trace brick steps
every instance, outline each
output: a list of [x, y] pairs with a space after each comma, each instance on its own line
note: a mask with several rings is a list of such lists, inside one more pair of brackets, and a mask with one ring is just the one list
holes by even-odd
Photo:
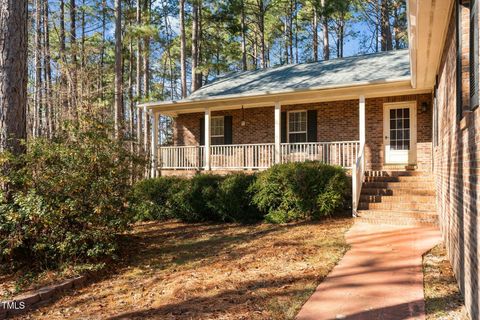
[[433, 182], [414, 181], [402, 182], [401, 183], [397, 182], [380, 182], [374, 181], [376, 182], [364, 182], [362, 188], [388, 188], [392, 189], [399, 188], [405, 188], [426, 189], [431, 189], [433, 184]]
[[386, 176], [390, 177], [409, 176], [429, 176], [429, 174], [422, 171], [387, 171], [384, 170], [380, 171], [369, 171], [365, 172], [365, 176], [370, 176], [368, 177], [377, 176]]
[[431, 189], [411, 188], [362, 188], [362, 195], [369, 196], [393, 196], [408, 195], [429, 196], [435, 196], [435, 191]]
[[435, 211], [436, 207], [434, 203], [426, 203], [404, 202], [379, 202], [375, 203], [367, 202], [359, 202], [359, 210], [396, 210], [394, 211], [406, 210]]
[[431, 195], [421, 195], [414, 194], [410, 195], [385, 195], [387, 196], [379, 195], [361, 195], [360, 202], [377, 203], [381, 203], [379, 202], [386, 203], [396, 202], [405, 203], [434, 203], [435, 197]]
[[363, 222], [378, 224], [404, 225], [415, 226], [438, 225], [438, 215], [433, 211], [418, 211], [414, 210], [394, 211], [370, 210], [358, 210], [358, 219]]
[[365, 178], [365, 182], [406, 182], [410, 183], [415, 182], [424, 183], [426, 182], [433, 183], [433, 178], [431, 177], [425, 177], [420, 175], [417, 175], [413, 176], [366, 176]]
[[388, 171], [370, 171], [366, 172], [357, 213], [359, 221], [364, 222], [378, 224], [411, 225], [438, 225], [438, 218], [436, 212], [435, 200], [434, 181], [431, 175], [425, 172], [409, 170], [405, 171], [386, 170]]

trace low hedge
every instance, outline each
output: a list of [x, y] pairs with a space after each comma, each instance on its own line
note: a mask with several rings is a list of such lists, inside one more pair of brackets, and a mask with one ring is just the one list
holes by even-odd
[[248, 223], [262, 220], [266, 220], [273, 223], [282, 223], [304, 219], [318, 219], [323, 216], [331, 215], [344, 205], [349, 193], [349, 183], [345, 172], [342, 168], [323, 164], [319, 162], [305, 162], [275, 165], [269, 169], [258, 174], [250, 175], [239, 173], [223, 176], [211, 174], [203, 174], [197, 175], [190, 179], [167, 177], [163, 177], [141, 181], [134, 187], [135, 201], [133, 206], [138, 220], [160, 220], [174, 218], [189, 222], [211, 221]]
[[149, 220], [164, 220], [172, 218], [176, 218], [172, 208], [173, 206], [173, 196], [182, 190], [188, 185], [188, 180], [176, 177], [159, 177], [161, 178], [147, 179], [138, 182], [133, 189], [133, 209], [136, 214], [136, 220], [148, 221]]
[[301, 163], [291, 163], [272, 166], [271, 168], [260, 174], [249, 190], [254, 194], [252, 201], [264, 214], [267, 221], [275, 223], [283, 223], [303, 219], [317, 219], [323, 216], [331, 215], [338, 209], [342, 207], [349, 192], [349, 182], [345, 170], [340, 167], [328, 165], [318, 162], [305, 162]]

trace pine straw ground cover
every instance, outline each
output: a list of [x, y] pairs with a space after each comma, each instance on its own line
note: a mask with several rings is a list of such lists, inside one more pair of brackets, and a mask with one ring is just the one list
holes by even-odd
[[464, 301], [457, 284], [452, 268], [448, 259], [444, 245], [440, 244], [429, 251], [423, 258], [424, 280], [424, 288], [426, 312], [426, 320], [468, 320], [466, 309], [464, 305]]
[[353, 222], [346, 217], [315, 222], [280, 225], [260, 224], [247, 226], [235, 224], [186, 224], [178, 222], [155, 222], [136, 225], [133, 233], [124, 240], [124, 258], [113, 273], [38, 310], [22, 318], [55, 319], [78, 318], [91, 319], [292, 319], [320, 282], [341, 258], [348, 248], [343, 235]]

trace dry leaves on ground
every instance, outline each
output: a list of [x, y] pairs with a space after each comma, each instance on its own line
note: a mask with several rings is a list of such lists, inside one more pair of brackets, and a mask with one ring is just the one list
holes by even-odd
[[86, 287], [38, 310], [22, 317], [32, 319], [64, 319], [68, 318], [113, 319], [292, 319], [321, 280], [325, 277], [347, 250], [344, 234], [351, 224], [351, 219], [341, 218], [312, 223], [298, 223], [283, 225], [258, 224], [249, 226], [234, 224], [186, 224], [178, 222], [154, 222], [137, 225], [132, 233], [122, 243], [124, 249], [123, 258], [114, 272]]
[[463, 298], [459, 290], [452, 268], [448, 259], [444, 245], [440, 244], [425, 254], [423, 259], [424, 275], [424, 287], [426, 311], [426, 316], [427, 320], [469, 320], [466, 310]]

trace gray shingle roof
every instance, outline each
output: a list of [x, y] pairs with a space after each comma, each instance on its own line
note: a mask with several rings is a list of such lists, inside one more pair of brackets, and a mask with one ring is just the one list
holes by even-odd
[[286, 65], [269, 69], [233, 73], [220, 78], [196, 91], [186, 99], [191, 100], [202, 100], [206, 98], [219, 98], [223, 96], [248, 95], [255, 95], [265, 93], [304, 90], [315, 88], [332, 87], [346, 85], [352, 85], [369, 82], [374, 83], [403, 78], [410, 76], [410, 65], [408, 49], [343, 58], [313, 63]]

